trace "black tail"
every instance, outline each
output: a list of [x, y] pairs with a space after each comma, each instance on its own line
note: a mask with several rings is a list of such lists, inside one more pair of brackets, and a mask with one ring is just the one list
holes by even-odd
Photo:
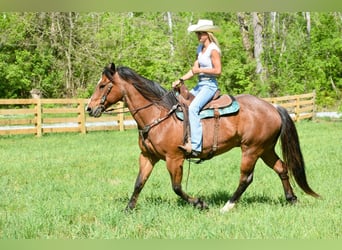
[[290, 173], [294, 178], [297, 183], [305, 193], [317, 198], [319, 195], [311, 189], [307, 182], [305, 171], [305, 166], [303, 156], [301, 151], [300, 146], [298, 135], [295, 125], [291, 118], [286, 109], [280, 106], [277, 106], [277, 109], [281, 117], [282, 123], [281, 132], [280, 136], [283, 159]]

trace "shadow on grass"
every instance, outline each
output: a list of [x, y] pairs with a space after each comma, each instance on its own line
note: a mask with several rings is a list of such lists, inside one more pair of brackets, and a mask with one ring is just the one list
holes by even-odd
[[[145, 197], [139, 197], [137, 204], [137, 210], [143, 206], [169, 206], [171, 207], [176, 205], [183, 207], [190, 206], [187, 202], [179, 198], [175, 201], [175, 199], [164, 197], [157, 195], [153, 196], [152, 195]], [[284, 206], [289, 204], [283, 197], [279, 197], [275, 199], [265, 195], [252, 195], [254, 196], [243, 195], [237, 204], [243, 204], [247, 205], [256, 204], [267, 204], [271, 205]], [[218, 191], [211, 194], [197, 197], [206, 202], [209, 207], [209, 209], [213, 207], [218, 207], [222, 206], [229, 200], [232, 195], [232, 193], [222, 191]], [[118, 204], [124, 208], [127, 204], [129, 200], [127, 197], [119, 197], [115, 199], [114, 198], [114, 202]]]
[[[163, 197], [159, 195], [154, 195], [156, 196], [147, 196], [143, 197], [143, 196], [138, 199], [135, 209], [133, 211], [139, 210], [145, 207], [149, 207], [154, 206], [156, 207], [161, 206], [172, 206], [176, 205], [174, 199], [170, 199], [166, 197]], [[128, 205], [129, 199], [128, 197], [117, 197], [113, 199], [113, 203], [121, 207], [123, 211], [128, 212], [132, 210], [126, 210], [126, 206]]]
[[[242, 195], [241, 199], [237, 202], [240, 204], [247, 204], [245, 205], [254, 204], [266, 204], [284, 206], [289, 204], [284, 198], [280, 197], [276, 199], [269, 197], [265, 195], [256, 195], [250, 196]], [[208, 204], [209, 208], [211, 207], [222, 206], [231, 198], [232, 194], [227, 192], [222, 191], [218, 191], [211, 194], [204, 196], [197, 197], [199, 198]], [[188, 206], [189, 204], [180, 198], [178, 201], [178, 205], [184, 206]]]
[[[257, 195], [249, 196], [245, 194], [244, 193], [238, 202], [238, 203], [247, 204], [252, 204], [256, 203], [265, 204], [281, 204], [284, 202], [280, 199], [282, 198], [275, 199], [268, 197], [270, 196], [264, 195]], [[209, 204], [216, 205], [222, 205], [226, 203], [232, 196], [232, 193], [230, 193], [222, 191], [218, 191], [214, 193], [203, 197], [203, 200], [207, 201]]]

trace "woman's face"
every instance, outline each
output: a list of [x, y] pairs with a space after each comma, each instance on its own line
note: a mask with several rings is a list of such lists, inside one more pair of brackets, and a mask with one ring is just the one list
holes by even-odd
[[200, 43], [204, 43], [208, 38], [208, 33], [204, 32], [196, 32], [196, 34]]

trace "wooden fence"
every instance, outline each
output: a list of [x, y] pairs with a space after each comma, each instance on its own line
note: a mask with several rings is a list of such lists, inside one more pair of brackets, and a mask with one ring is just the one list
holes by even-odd
[[122, 101], [113, 106], [117, 109], [117, 114], [104, 114], [99, 118], [90, 117], [86, 113], [85, 109], [88, 99], [0, 99], [0, 135], [17, 134], [36, 134], [38, 137], [45, 133], [64, 132], [75, 132], [86, 133], [90, 131], [101, 130], [123, 130], [132, 128], [136, 128], [136, 124]]
[[[123, 113], [104, 114], [99, 118], [89, 117], [86, 113], [85, 109], [88, 99], [0, 99], [0, 135], [25, 134], [34, 134], [39, 137], [46, 133], [63, 132], [75, 132], [86, 133], [90, 131], [103, 130], [118, 130], [122, 131], [126, 129], [136, 128], [136, 124], [129, 112], [121, 101], [113, 107], [119, 112], [127, 112]], [[315, 110], [315, 93], [308, 94], [270, 98], [263, 98], [268, 102], [281, 105], [287, 109], [291, 115], [294, 121], [304, 119], [313, 118]]]
[[291, 116], [294, 121], [298, 121], [304, 119], [310, 119], [314, 118], [315, 110], [315, 100], [316, 96], [315, 91], [311, 93], [298, 95], [285, 96], [281, 97], [263, 98], [265, 100], [273, 104], [276, 104], [282, 106], [287, 109]]

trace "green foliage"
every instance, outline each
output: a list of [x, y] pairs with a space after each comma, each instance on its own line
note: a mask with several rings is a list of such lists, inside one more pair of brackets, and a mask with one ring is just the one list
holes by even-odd
[[[269, 73], [269, 83], [271, 87], [271, 92], [275, 95], [282, 95], [304, 93], [316, 90], [318, 104], [322, 106], [329, 106], [334, 104], [340, 97], [341, 88], [340, 84], [342, 73], [342, 23], [335, 14], [327, 13], [311, 13], [311, 27], [310, 37], [305, 30], [306, 24], [302, 22], [304, 19], [302, 15], [298, 13], [282, 13], [280, 19], [284, 22], [277, 27], [281, 31], [275, 45], [267, 44], [265, 54], [265, 60], [268, 65]], [[268, 43], [275, 43], [272, 39]], [[268, 36], [273, 35], [268, 32]]]
[[[99, 77], [103, 67], [111, 62], [133, 68], [140, 74], [157, 82], [169, 89], [173, 81], [189, 70], [193, 63], [198, 42], [195, 36], [186, 31], [189, 24], [196, 23], [199, 18], [212, 19], [223, 31], [217, 34], [222, 52], [223, 71], [219, 79], [219, 84], [222, 91], [231, 94], [248, 93], [261, 96], [278, 96], [316, 91], [318, 104], [322, 107], [329, 107], [336, 104], [337, 100], [341, 99], [342, 83], [342, 14], [338, 12], [331, 13], [319, 12], [310, 13], [311, 21], [311, 30], [308, 34], [306, 20], [303, 13], [276, 13], [274, 21], [268, 12], [259, 14], [263, 29], [263, 47], [262, 62], [264, 71], [261, 76], [255, 73], [256, 63], [253, 53], [253, 26], [251, 13], [244, 13], [249, 40], [251, 44], [250, 52], [244, 48], [237, 13], [210, 12], [204, 13], [181, 12], [175, 13], [158, 12], [88, 13], [62, 13], [58, 12], [44, 13], [35, 13], [31, 12], [19, 13], [10, 12], [0, 14], [0, 98], [27, 98], [32, 88], [42, 89], [44, 97], [89, 97]], [[196, 78], [187, 83], [191, 88], [196, 82]]]
[[41, 88], [47, 96], [56, 96], [54, 92], [58, 90], [58, 76], [61, 74], [53, 69], [55, 59], [52, 54], [51, 48], [48, 47], [43, 40], [37, 40], [36, 33], [39, 33], [38, 26], [31, 25], [37, 21], [37, 17], [31, 13], [22, 14], [14, 13], [4, 13], [0, 19], [0, 25], [3, 29], [3, 35], [0, 44], [0, 95], [3, 98], [25, 98], [29, 96], [29, 93], [32, 88]]

